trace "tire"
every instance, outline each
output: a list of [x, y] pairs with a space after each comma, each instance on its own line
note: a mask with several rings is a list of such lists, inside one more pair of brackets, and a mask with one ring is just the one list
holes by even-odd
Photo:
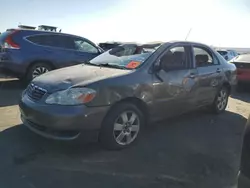
[[[103, 147], [110, 150], [116, 150], [123, 149], [135, 143], [140, 135], [145, 124], [145, 118], [142, 112], [134, 105], [130, 103], [120, 103], [113, 107], [107, 115], [104, 120], [102, 124], [102, 127], [99, 134], [99, 140]], [[125, 114], [126, 114], [128, 121], [125, 122]], [[134, 120], [131, 121], [131, 120], [132, 115]], [[134, 122], [131, 124], [132, 121]], [[117, 124], [116, 126], [114, 125]]]
[[[36, 76], [38, 76], [40, 76], [40, 75], [52, 70], [51, 64], [50, 66], [48, 63], [44, 63], [40, 62], [42, 63], [36, 63], [29, 68], [26, 75], [25, 80], [27, 82], [29, 82], [33, 80]], [[37, 75], [35, 76], [34, 74], [35, 74]]]
[[223, 86], [218, 92], [216, 96], [212, 105], [211, 104], [211, 109], [213, 113], [219, 114], [225, 111], [226, 107], [227, 107], [229, 95], [229, 91], [228, 88]]

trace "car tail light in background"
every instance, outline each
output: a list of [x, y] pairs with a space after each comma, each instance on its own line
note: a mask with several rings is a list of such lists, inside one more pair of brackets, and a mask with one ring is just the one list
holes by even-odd
[[5, 48], [14, 49], [20, 49], [20, 46], [16, 43], [14, 42], [12, 36], [13, 38], [13, 34], [14, 35], [20, 30], [15, 30], [10, 34], [8, 35], [4, 42], [3, 47], [3, 48], [7, 49]]

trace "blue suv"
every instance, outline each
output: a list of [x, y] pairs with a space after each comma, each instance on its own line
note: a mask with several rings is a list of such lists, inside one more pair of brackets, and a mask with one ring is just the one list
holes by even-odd
[[87, 39], [78, 36], [54, 32], [35, 30], [10, 29], [0, 35], [0, 69], [2, 73], [13, 76], [23, 80], [30, 81], [34, 78], [38, 76], [51, 70], [74, 65], [82, 63], [88, 61], [97, 56], [103, 52], [103, 50], [92, 42]]

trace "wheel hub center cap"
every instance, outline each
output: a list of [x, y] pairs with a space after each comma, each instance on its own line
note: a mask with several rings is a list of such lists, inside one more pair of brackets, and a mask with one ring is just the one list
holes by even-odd
[[131, 131], [132, 124], [130, 122], [126, 122], [124, 128], [124, 132], [126, 133], [130, 133]]

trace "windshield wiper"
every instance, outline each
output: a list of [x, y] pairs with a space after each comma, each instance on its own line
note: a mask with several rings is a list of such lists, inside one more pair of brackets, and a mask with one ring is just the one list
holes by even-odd
[[122, 69], [128, 69], [126, 67], [113, 64], [105, 63], [101, 64], [99, 64], [99, 66], [104, 67], [108, 67]]
[[98, 66], [100, 65], [92, 63], [89, 61], [84, 61], [83, 64], [96, 66]]

